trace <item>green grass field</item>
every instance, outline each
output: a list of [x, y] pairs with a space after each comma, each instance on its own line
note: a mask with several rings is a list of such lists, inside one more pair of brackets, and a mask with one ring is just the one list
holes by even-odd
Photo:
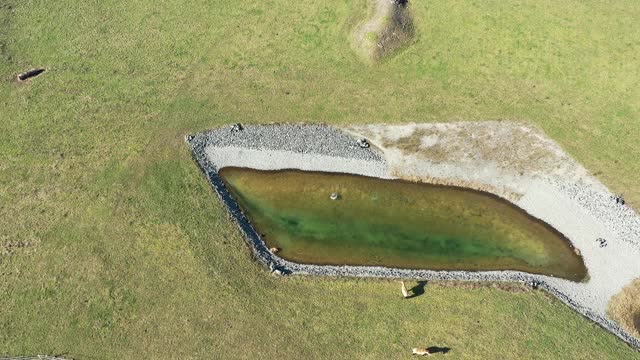
[[[415, 43], [391, 59], [375, 65], [365, 66], [352, 51], [348, 33], [366, 13], [364, 0], [311, 2], [239, 1], [73, 1], [2, 0], [0, 10], [0, 355], [64, 353], [79, 359], [124, 358], [407, 358], [414, 346], [445, 346], [453, 349], [446, 357], [459, 359], [635, 358], [638, 353], [557, 301], [539, 292], [514, 293], [488, 288], [428, 286], [424, 295], [407, 302], [399, 299], [399, 284], [390, 281], [306, 278], [274, 278], [252, 261], [248, 248], [187, 151], [184, 134], [234, 122], [302, 121], [340, 123], [517, 119], [538, 125], [617, 193], [622, 192], [633, 206], [640, 206], [640, 120], [640, 7], [636, 1], [415, 1], [413, 7], [417, 36]], [[26, 84], [13, 83], [14, 74], [39, 65], [49, 70]]]

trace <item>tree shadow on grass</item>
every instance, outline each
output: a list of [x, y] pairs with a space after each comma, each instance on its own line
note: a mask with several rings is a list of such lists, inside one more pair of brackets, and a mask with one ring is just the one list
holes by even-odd
[[408, 297], [407, 296], [408, 299], [416, 297], [423, 295], [425, 291], [424, 289], [427, 283], [427, 281], [418, 281], [417, 285], [412, 288], [411, 290], [412, 294]]

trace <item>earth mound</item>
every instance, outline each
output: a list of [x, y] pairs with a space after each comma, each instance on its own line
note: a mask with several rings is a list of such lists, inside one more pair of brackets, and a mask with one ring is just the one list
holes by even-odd
[[365, 58], [371, 61], [376, 61], [390, 56], [410, 43], [414, 36], [415, 32], [409, 4], [407, 0], [372, 0], [371, 17], [355, 29], [354, 34], [354, 45], [359, 53]]

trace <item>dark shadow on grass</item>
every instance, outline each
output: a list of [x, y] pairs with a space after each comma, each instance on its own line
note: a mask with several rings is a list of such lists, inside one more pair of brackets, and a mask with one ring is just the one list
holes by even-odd
[[408, 299], [416, 297], [423, 295], [425, 291], [424, 289], [427, 283], [427, 281], [418, 281], [417, 285], [415, 286], [411, 289], [412, 295], [406, 298]]
[[41, 74], [46, 71], [44, 68], [35, 68], [24, 72], [17, 75], [17, 79], [20, 81], [24, 81], [37, 76]]
[[451, 350], [450, 348], [446, 347], [441, 347], [434, 346], [427, 348], [430, 353], [433, 354], [439, 353], [446, 354]]

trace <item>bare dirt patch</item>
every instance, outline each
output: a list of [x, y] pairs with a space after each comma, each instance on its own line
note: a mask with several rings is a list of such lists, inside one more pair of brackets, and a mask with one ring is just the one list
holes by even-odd
[[356, 135], [369, 139], [372, 144], [384, 152], [390, 166], [390, 171], [395, 177], [444, 185], [457, 185], [490, 192], [513, 201], [518, 200], [527, 187], [528, 179], [549, 176], [593, 183], [588, 173], [540, 130], [532, 126], [510, 121], [487, 121], [485, 122], [466, 122], [400, 125], [396, 126], [374, 125], [350, 126], [345, 129]]
[[622, 289], [623, 290], [612, 298], [609, 304], [609, 316], [619, 324], [626, 330], [637, 338], [640, 338], [640, 279], [637, 279]]
[[353, 35], [356, 48], [366, 59], [376, 61], [391, 55], [401, 48], [409, 44], [413, 37], [415, 32], [409, 4], [407, 0], [372, 0], [371, 18], [356, 28]]
[[398, 137], [389, 136], [383, 137], [383, 146], [399, 149], [405, 153], [415, 154], [433, 162], [464, 161], [483, 161], [492, 162], [502, 168], [519, 173], [530, 172], [554, 171], [558, 166], [557, 161], [565, 161], [569, 159], [554, 143], [545, 139], [544, 135], [535, 129], [507, 121], [501, 122], [495, 121], [478, 124], [472, 122], [464, 123], [439, 124], [435, 126], [417, 127]]
[[38, 239], [31, 237], [23, 240], [15, 239], [10, 239], [6, 236], [2, 236], [0, 239], [0, 262], [3, 257], [11, 256], [19, 251], [23, 254], [28, 253], [39, 245], [40, 241]]

